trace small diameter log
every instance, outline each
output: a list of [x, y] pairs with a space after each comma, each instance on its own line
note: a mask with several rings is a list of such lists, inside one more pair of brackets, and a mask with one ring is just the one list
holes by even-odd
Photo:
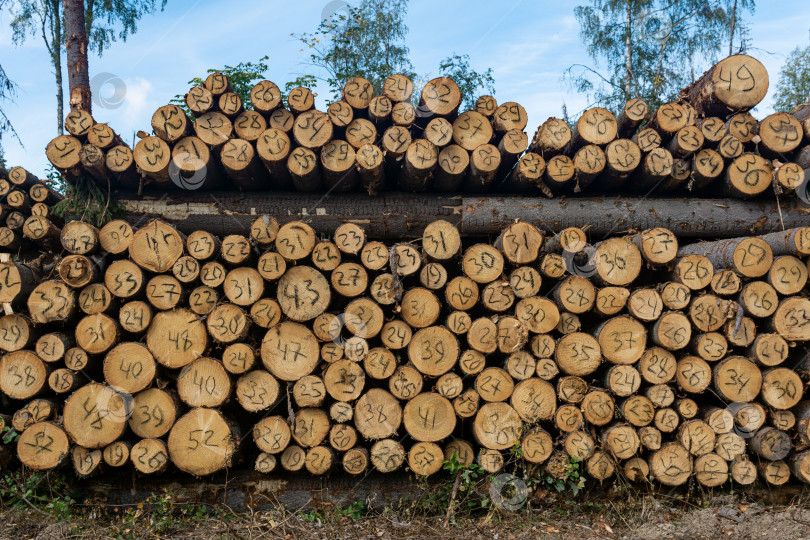
[[40, 216], [34, 215], [25, 220], [22, 228], [23, 236], [48, 250], [52, 252], [59, 251], [61, 231], [48, 218]]
[[31, 201], [26, 192], [15, 189], [6, 195], [6, 203], [10, 209], [26, 214], [30, 214], [31, 208]]
[[253, 142], [257, 141], [261, 134], [265, 132], [267, 128], [267, 123], [264, 117], [259, 112], [249, 110], [241, 113], [234, 121], [234, 130], [237, 137], [241, 139]]
[[661, 135], [655, 130], [651, 128], [645, 128], [632, 137], [632, 141], [638, 145], [640, 150], [644, 153], [650, 152], [656, 148], [661, 147], [662, 143]]
[[8, 170], [7, 176], [10, 183], [22, 190], [27, 191], [33, 186], [38, 184], [42, 185], [40, 180], [37, 176], [22, 167], [16, 166]]
[[195, 408], [184, 415], [173, 425], [168, 437], [168, 450], [171, 461], [181, 470], [199, 476], [210, 474], [229, 466], [238, 445], [239, 438], [235, 428], [215, 409]]
[[545, 160], [537, 154], [529, 152], [521, 157], [516, 166], [509, 174], [505, 181], [507, 188], [511, 191], [523, 193], [531, 193], [541, 190], [546, 197], [554, 196], [542, 180], [546, 165]]
[[168, 468], [169, 462], [168, 448], [165, 442], [159, 439], [142, 439], [133, 445], [130, 451], [130, 458], [135, 469], [142, 474], [155, 474], [163, 472]]
[[[714, 268], [711, 262], [705, 255], [699, 253], [697, 254], [688, 254], [682, 257], [677, 258], [673, 272], [673, 278], [679, 283], [686, 286], [689, 289], [697, 291], [709, 286], [714, 274]], [[682, 294], [674, 290], [670, 293], [677, 298], [683, 298], [682, 305], [672, 309], [680, 309], [688, 305], [689, 299], [688, 290]], [[664, 294], [662, 298], [666, 299], [668, 295]], [[686, 248], [682, 247], [678, 251]]]
[[218, 97], [217, 102], [219, 111], [226, 115], [228, 117], [232, 119], [238, 115], [243, 111], [243, 105], [241, 97], [237, 94], [233, 92], [225, 92]]
[[621, 138], [629, 138], [633, 135], [640, 124], [647, 116], [649, 109], [646, 103], [641, 98], [633, 98], [626, 102], [617, 120], [617, 136]]
[[799, 164], [790, 162], [779, 165], [778, 162], [774, 162], [774, 183], [781, 191], [781, 193], [790, 194], [795, 193], [803, 183], [805, 178], [804, 171]]
[[82, 255], [69, 255], [61, 259], [56, 267], [60, 278], [69, 286], [73, 288], [82, 288], [92, 282], [99, 281], [103, 270], [98, 266], [97, 262], [104, 262], [99, 259], [92, 259]]
[[105, 252], [114, 255], [119, 255], [125, 252], [129, 247], [134, 233], [130, 224], [123, 220], [112, 220], [98, 231], [98, 240], [101, 247]]
[[384, 166], [385, 164], [383, 152], [376, 146], [369, 143], [358, 148], [355, 154], [356, 166], [362, 185], [370, 195], [374, 195], [383, 190], [385, 186], [385, 181]]
[[574, 178], [575, 170], [573, 161], [568, 157], [564, 155], [556, 155], [547, 161], [545, 172], [543, 177], [546, 184], [553, 194], [562, 194], [572, 191], [574, 187], [571, 181]]
[[711, 149], [703, 149], [696, 154], [693, 160], [692, 177], [693, 179], [692, 190], [700, 190], [705, 188], [717, 180], [722, 174], [724, 170], [723, 158], [719, 153]]
[[104, 447], [102, 451], [102, 457], [104, 464], [113, 467], [120, 467], [124, 465], [129, 461], [131, 446], [129, 443], [122, 441], [114, 441], [114, 442]]

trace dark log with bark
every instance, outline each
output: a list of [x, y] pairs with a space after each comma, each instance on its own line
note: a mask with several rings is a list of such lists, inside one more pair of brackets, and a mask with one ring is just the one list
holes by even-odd
[[726, 238], [774, 232], [786, 229], [806, 226], [807, 219], [802, 202], [781, 202], [781, 213], [775, 202], [716, 199], [673, 198], [636, 200], [619, 197], [539, 200], [535, 197], [445, 196], [393, 193], [370, 199], [367, 195], [334, 194], [315, 204], [310, 196], [290, 192], [258, 193], [248, 198], [237, 192], [221, 192], [213, 202], [208, 194], [192, 192], [140, 197], [131, 192], [122, 192], [118, 196], [126, 211], [128, 222], [142, 224], [147, 220], [160, 217], [187, 234], [200, 229], [222, 236], [247, 230], [258, 215], [273, 215], [286, 222], [305, 218], [316, 231], [331, 235], [342, 222], [364, 220], [368, 237], [383, 238], [420, 237], [426, 224], [442, 218], [458, 225], [465, 236], [484, 236], [500, 233], [503, 228], [518, 219], [532, 223], [542, 229], [560, 230], [569, 227], [589, 226], [589, 234], [602, 236], [635, 229], [667, 228], [679, 237], [709, 238]]

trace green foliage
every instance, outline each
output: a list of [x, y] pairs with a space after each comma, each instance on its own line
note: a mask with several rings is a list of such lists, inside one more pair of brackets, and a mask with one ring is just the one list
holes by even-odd
[[483, 72], [478, 72], [471, 68], [469, 62], [469, 55], [459, 55], [454, 53], [453, 55], [442, 60], [439, 67], [441, 75], [452, 78], [459, 86], [463, 100], [461, 110], [469, 110], [473, 108], [476, 100], [482, 90], [492, 95], [495, 93], [493, 72], [492, 67]]
[[326, 73], [323, 79], [327, 84], [334, 100], [340, 99], [345, 82], [351, 77], [360, 76], [370, 81], [376, 93], [380, 93], [385, 79], [392, 74], [401, 73], [416, 78], [405, 41], [408, 31], [405, 21], [408, 4], [408, 0], [363, 0], [357, 7], [347, 6], [348, 13], [337, 13], [321, 21], [315, 32], [294, 35], [309, 52], [309, 64]]
[[118, 201], [107, 192], [102, 191], [90, 178], [82, 176], [74, 183], [67, 185], [65, 198], [54, 206], [52, 210], [55, 216], [63, 217], [70, 215], [99, 227], [105, 224], [121, 214], [123, 208]]
[[2, 442], [7, 445], [17, 442], [20, 436], [14, 429], [11, 425], [5, 425], [2, 430]]
[[[592, 101], [615, 112], [620, 111], [626, 101], [632, 97], [641, 97], [653, 110], [664, 101], [673, 100], [680, 89], [696, 79], [709, 64], [716, 62], [721, 53], [727, 36], [732, 47], [735, 36], [741, 41], [741, 49], [746, 45], [742, 16], [745, 10], [753, 11], [754, 1], [740, 0], [731, 5], [732, 0], [686, 0], [675, 2], [668, 0], [589, 0], [587, 4], [575, 7], [574, 13], [580, 25], [580, 34], [596, 67], [576, 64], [566, 70], [565, 77], [577, 91], [588, 94]], [[700, 60], [706, 61], [706, 65], [696, 64]]]
[[5, 102], [12, 102], [16, 95], [17, 86], [14, 82], [10, 80], [1, 64], [0, 67], [0, 155], [2, 155], [2, 137], [3, 133], [10, 132], [19, 142], [19, 137], [6, 114], [2, 105]]
[[30, 472], [24, 470], [8, 471], [0, 479], [0, 505], [5, 508], [28, 509], [33, 507], [42, 511], [54, 514], [58, 519], [65, 519], [71, 516], [77, 495], [72, 485], [68, 483], [66, 475], [54, 473]]
[[118, 39], [125, 42], [127, 37], [136, 32], [138, 20], [145, 15], [154, 13], [159, 8], [162, 12], [168, 0], [107, 0], [85, 0], [85, 16], [86, 30], [90, 48], [101, 56], [105, 50]]
[[570, 457], [565, 471], [564, 478], [559, 479], [551, 476], [545, 477], [545, 484], [548, 489], [554, 489], [559, 492], [563, 492], [568, 488], [575, 497], [585, 485], [586, 478], [581, 473], [580, 459], [576, 457]]
[[353, 502], [348, 506], [344, 508], [338, 508], [337, 511], [338, 515], [343, 516], [350, 517], [354, 519], [360, 519], [365, 516], [368, 511], [365, 504], [362, 500], [358, 500]]
[[779, 112], [790, 112], [794, 107], [810, 100], [810, 45], [803, 48], [797, 47], [791, 52], [780, 71], [774, 98], [774, 109]]
[[[264, 55], [255, 62], [241, 62], [234, 66], [225, 65], [223, 68], [214, 68], [208, 69], [206, 73], [210, 74], [219, 72], [227, 76], [234, 93], [238, 94], [246, 108], [250, 108], [250, 93], [256, 82], [265, 78], [265, 75], [269, 68], [266, 62], [270, 57]], [[184, 95], [178, 94], [170, 101], [183, 109], [189, 117], [191, 114], [186, 105]], [[204, 79], [196, 77], [187, 83], [191, 86], [204, 86]]]
[[50, 163], [48, 163], [45, 182], [53, 189], [62, 195], [66, 195], [68, 185], [57, 169]]
[[179, 530], [192, 523], [208, 523], [212, 520], [224, 522], [233, 521], [236, 517], [234, 513], [217, 506], [210, 506], [203, 504], [179, 504], [173, 501], [170, 493], [166, 489], [161, 493], [157, 495], [153, 493], [143, 501], [120, 512], [115, 508], [113, 512], [114, 524], [110, 533], [113, 538], [142, 538], [143, 532], [147, 530], [154, 535], [170, 535], [171, 531]]

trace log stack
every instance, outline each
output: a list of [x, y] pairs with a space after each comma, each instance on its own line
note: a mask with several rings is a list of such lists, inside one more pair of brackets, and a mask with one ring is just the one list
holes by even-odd
[[437, 77], [415, 95], [413, 82], [401, 74], [387, 79], [379, 96], [368, 81], [359, 76], [346, 81], [341, 97], [324, 112], [316, 110], [311, 89], [293, 88], [285, 103], [277, 84], [264, 80], [255, 85], [250, 94], [250, 108], [246, 108], [223, 74], [210, 74], [202, 86], [189, 89], [184, 101], [190, 116], [177, 104], [162, 105], [151, 117], [151, 134], [142, 131], [132, 150], [105, 124], [98, 124], [85, 112], [70, 113], [65, 123], [69, 134], [55, 138], [48, 146], [48, 158], [69, 180], [85, 174], [105, 189], [159, 193], [169, 190], [210, 190], [214, 189], [319, 192], [366, 190], [371, 195], [386, 191], [515, 192], [551, 197], [589, 193], [719, 196], [754, 198], [771, 194], [808, 198], [804, 171], [810, 163], [807, 127], [810, 108], [805, 105], [790, 113], [776, 113], [758, 121], [748, 112], [765, 97], [769, 77], [761, 63], [747, 55], [735, 55], [720, 61], [672, 102], [651, 111], [643, 100], [634, 97], [618, 112], [596, 107], [585, 110], [573, 124], [551, 117], [539, 126], [530, 142], [526, 133], [527, 117], [524, 107], [510, 100], [499, 105], [493, 96], [480, 96], [471, 111], [459, 110], [464, 96], [451, 78]]
[[16, 166], [8, 170], [0, 167], [0, 232], [0, 252], [13, 253], [21, 251], [25, 252], [37, 249], [59, 249], [59, 238], [61, 219], [52, 215], [52, 206], [63, 199], [62, 195], [54, 190], [50, 186], [22, 167]]
[[[362, 224], [348, 222], [321, 238], [306, 223], [261, 216], [247, 229], [221, 238], [202, 230], [185, 235], [158, 219], [137, 228], [117, 219], [98, 229], [79, 220], [65, 224], [59, 236], [61, 254], [49, 276], [36, 266], [12, 260], [0, 263], [0, 301], [9, 307], [0, 319], [0, 405], [20, 437], [15, 449], [19, 461], [36, 471], [71, 465], [80, 476], [131, 465], [141, 475], [177, 470], [201, 477], [241, 463], [264, 473], [280, 470], [320, 474], [408, 469], [421, 477], [436, 473], [451, 455], [493, 473], [515, 461], [560, 478], [571, 458], [582, 461], [586, 475], [601, 482], [617, 476], [681, 486], [692, 479], [705, 486], [762, 481], [775, 486], [793, 479], [810, 483], [810, 402], [803, 396], [807, 379], [802, 363], [810, 337], [810, 301], [807, 297], [810, 227], [765, 235], [686, 244], [664, 227], [598, 239], [575, 227], [547, 235], [528, 222], [511, 223], [493, 242], [463, 238], [452, 223], [437, 220], [426, 227], [419, 242], [384, 243], [367, 237]], [[352, 113], [385, 107], [362, 100], [362, 84], [346, 96]], [[444, 102], [426, 99], [426, 105], [444, 112]]]

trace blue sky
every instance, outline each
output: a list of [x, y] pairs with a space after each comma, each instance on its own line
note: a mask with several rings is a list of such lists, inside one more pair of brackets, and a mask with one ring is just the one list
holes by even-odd
[[[169, 0], [164, 12], [141, 19], [138, 32], [125, 43], [115, 43], [101, 58], [90, 56], [90, 78], [108, 73], [120, 78], [125, 86], [124, 99], [114, 108], [94, 105], [93, 115], [98, 122], [107, 122], [130, 144], [135, 130], [149, 131], [152, 112], [177, 94], [184, 94], [192, 77], [204, 75], [207, 68], [270, 56], [268, 78], [280, 85], [307, 70], [305, 54], [291, 33], [314, 31], [325, 12], [337, 4], [328, 0], [264, 1]], [[529, 136], [548, 116], [559, 116], [563, 102], [573, 114], [587, 105], [586, 96], [577, 94], [560, 80], [565, 69], [573, 63], [589, 63], [573, 12], [576, 1], [505, 0], [498, 2], [475, 0], [411, 1], [406, 21], [410, 29], [408, 40], [416, 73], [437, 75], [439, 61], [453, 53], [468, 54], [475, 69], [493, 67], [498, 101], [519, 101], [527, 110]], [[17, 129], [24, 146], [5, 136], [3, 142], [9, 166], [20, 165], [41, 174], [46, 166], [44, 147], [56, 134], [54, 81], [46, 49], [37, 35], [18, 48], [12, 44], [8, 13], [0, 14], [0, 64], [20, 88], [16, 103], [4, 103], [5, 110]], [[778, 73], [786, 55], [798, 45], [807, 45], [810, 28], [810, 8], [806, 0], [759, 1], [751, 26], [752, 54], [764, 63], [771, 76], [771, 92], [754, 114], [762, 117], [771, 112], [771, 97]], [[113, 93], [112, 85], [102, 87], [101, 96]], [[318, 101], [323, 107], [323, 94]]]

